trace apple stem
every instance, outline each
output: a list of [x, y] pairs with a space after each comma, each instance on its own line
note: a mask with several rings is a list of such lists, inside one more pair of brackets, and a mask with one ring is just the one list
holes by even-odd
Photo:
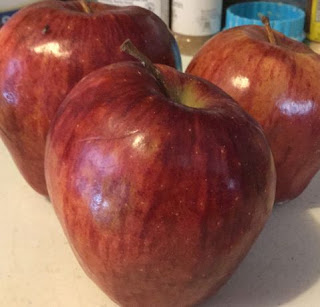
[[273, 31], [271, 27], [269, 18], [267, 16], [261, 15], [260, 18], [265, 27], [265, 29], [267, 33], [268, 38], [270, 43], [276, 45], [276, 39], [274, 35]]
[[85, 13], [89, 14], [93, 13], [92, 12], [86, 0], [79, 0], [79, 2], [83, 9]]
[[140, 61], [143, 66], [152, 74], [157, 81], [161, 88], [163, 90], [167, 97], [172, 97], [169, 93], [168, 87], [160, 71], [152, 62], [147, 56], [140, 52], [130, 39], [126, 39], [120, 48], [122, 52], [124, 52], [132, 56], [136, 59]]

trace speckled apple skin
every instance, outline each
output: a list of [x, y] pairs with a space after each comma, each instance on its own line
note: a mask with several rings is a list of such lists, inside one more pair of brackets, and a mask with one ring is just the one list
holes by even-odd
[[78, 2], [44, 1], [32, 5], [19, 12], [0, 30], [0, 134], [23, 176], [32, 187], [41, 194], [47, 194], [43, 166], [45, 142], [50, 123], [58, 107], [66, 95], [79, 80], [90, 72], [111, 63], [131, 59], [131, 57], [121, 52], [120, 45], [129, 37], [139, 49], [155, 62], [179, 67], [180, 63], [179, 53], [175, 40], [164, 23], [154, 14], [144, 9], [136, 7], [119, 8], [99, 3], [90, 3], [92, 14], [85, 14]]
[[212, 38], [198, 53], [187, 68], [187, 72], [205, 78], [220, 87], [230, 95], [251, 115], [261, 124], [268, 140], [274, 157], [277, 173], [277, 183], [276, 202], [288, 201], [298, 196], [306, 187], [310, 181], [320, 168], [320, 92], [319, 88], [320, 74], [320, 57], [305, 45], [290, 39], [278, 32], [273, 31], [278, 45], [273, 45], [269, 42], [264, 28], [257, 26], [244, 26], [224, 31]]
[[169, 67], [159, 66], [175, 101], [165, 96], [152, 76], [139, 64], [133, 62], [114, 64], [92, 73], [83, 79], [70, 93], [59, 109], [48, 136], [45, 161], [45, 170], [50, 198], [71, 245], [82, 267], [107, 295], [122, 306], [135, 307], [161, 307], [192, 306], [216, 292], [228, 279], [246, 254], [263, 227], [272, 209], [275, 195], [275, 170], [271, 152], [260, 126], [226, 94], [208, 82], [195, 77], [180, 73]]

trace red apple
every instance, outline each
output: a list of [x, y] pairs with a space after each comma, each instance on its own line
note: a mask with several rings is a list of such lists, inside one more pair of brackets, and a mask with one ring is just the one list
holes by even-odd
[[270, 43], [266, 30], [262, 27], [250, 25], [252, 26], [243, 26], [224, 31], [215, 36], [199, 51], [187, 68], [187, 72], [204, 78], [220, 87], [233, 97], [239, 104], [261, 124], [271, 147], [276, 165], [277, 177], [276, 201], [280, 202], [295, 198], [304, 190], [312, 178], [320, 168], [320, 93], [319, 89], [320, 71], [320, 56], [316, 54], [304, 44], [290, 39], [278, 32], [272, 31], [276, 42]]
[[191, 306], [216, 292], [219, 287], [225, 283], [246, 254], [267, 220], [273, 206], [275, 191], [275, 171], [271, 152], [260, 126], [225, 93], [207, 81], [177, 71], [167, 66], [157, 65], [164, 82], [163, 87], [146, 68], [135, 62], [113, 64], [92, 73], [75, 86], [61, 106], [49, 132], [45, 160], [45, 170], [50, 198], [71, 245], [80, 263], [89, 276], [115, 301], [122, 306], [138, 307], [179, 306]]
[[86, 13], [78, 1], [69, 1], [65, 2], [54, 0], [36, 3], [18, 12], [0, 31], [0, 135], [7, 146], [23, 176], [36, 191], [43, 194], [47, 193], [43, 171], [45, 141], [49, 125], [59, 105], [73, 86], [83, 77], [90, 72], [107, 64], [130, 59], [128, 55], [121, 53], [118, 48], [126, 38], [130, 38], [139, 48], [155, 62], [179, 67], [180, 63], [179, 53], [175, 40], [164, 23], [154, 14], [147, 10], [137, 7], [130, 7], [122, 8], [91, 2], [87, 4], [91, 12]]

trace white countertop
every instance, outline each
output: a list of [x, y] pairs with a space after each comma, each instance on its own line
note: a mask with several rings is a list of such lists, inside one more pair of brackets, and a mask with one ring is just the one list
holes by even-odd
[[[0, 226], [0, 306], [13, 307], [116, 307], [83, 272], [72, 253], [49, 201], [32, 190], [24, 181], [18, 172], [2, 142], [0, 142], [0, 199], [1, 203]], [[231, 306], [260, 307], [276, 306], [319, 307], [320, 296], [320, 173], [298, 199], [284, 205], [276, 207], [267, 225], [256, 243], [237, 271], [219, 294], [202, 306]]]

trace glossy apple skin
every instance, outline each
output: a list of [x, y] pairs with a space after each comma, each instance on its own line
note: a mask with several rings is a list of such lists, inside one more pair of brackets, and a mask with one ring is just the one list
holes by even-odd
[[224, 31], [212, 38], [197, 54], [187, 68], [187, 72], [204, 78], [220, 87], [230, 95], [251, 115], [261, 124], [268, 140], [274, 157], [277, 173], [277, 184], [276, 201], [280, 202], [290, 200], [298, 196], [306, 187], [320, 167], [320, 93], [319, 89], [320, 71], [320, 57], [303, 44], [292, 40], [275, 31], [277, 45], [270, 44], [263, 27], [255, 26], [243, 26]]
[[120, 46], [126, 38], [130, 38], [138, 48], [156, 63], [160, 63], [180, 67], [180, 56], [175, 40], [164, 23], [154, 14], [144, 9], [137, 7], [120, 8], [99, 3], [90, 3], [93, 14], [85, 14], [77, 2], [45, 1], [30, 6], [17, 13], [0, 31], [0, 134], [23, 176], [32, 187], [41, 194], [47, 194], [43, 169], [45, 141], [49, 125], [58, 107], [69, 91], [83, 76], [96, 69], [111, 63], [132, 59], [120, 51]]
[[88, 75], [71, 91], [59, 109], [48, 136], [45, 161], [45, 170], [50, 198], [71, 245], [80, 263], [89, 276], [115, 301], [122, 306], [138, 307], [145, 306], [190, 306], [201, 301], [218, 290], [226, 281], [246, 254], [265, 223], [272, 209], [275, 195], [275, 172], [272, 155], [260, 126], [227, 95], [209, 82], [184, 74], [165, 66], [159, 66], [175, 100], [165, 96], [152, 76], [138, 62], [112, 64]]

